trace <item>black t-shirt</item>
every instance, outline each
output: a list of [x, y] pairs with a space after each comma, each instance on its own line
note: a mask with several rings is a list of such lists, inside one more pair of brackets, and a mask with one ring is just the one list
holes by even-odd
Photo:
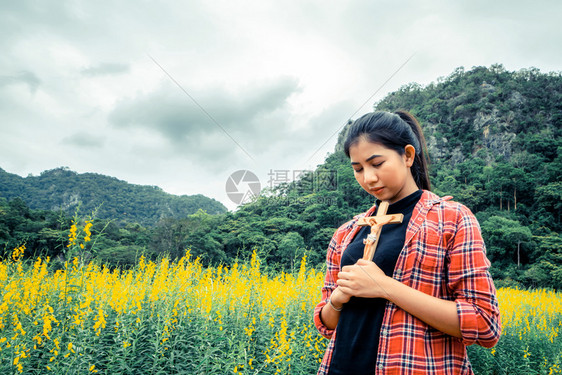
[[[338, 321], [334, 352], [333, 353], [329, 370], [330, 375], [352, 375], [374, 374], [379, 341], [379, 336], [385, 309], [386, 300], [379, 298], [366, 298], [352, 297], [349, 302], [345, 304]], [[392, 276], [399, 255], [404, 245], [407, 227], [414, 208], [421, 197], [423, 190], [419, 190], [407, 197], [389, 206], [387, 214], [403, 213], [404, 217], [402, 224], [386, 224], [382, 228], [378, 245], [373, 260], [388, 276]], [[363, 255], [364, 246], [363, 241], [370, 232], [371, 228], [367, 226], [360, 229], [356, 236], [343, 253], [340, 267], [355, 264]]]

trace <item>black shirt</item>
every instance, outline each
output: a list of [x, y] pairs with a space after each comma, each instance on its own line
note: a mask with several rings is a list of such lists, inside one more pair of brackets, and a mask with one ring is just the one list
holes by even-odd
[[[351, 374], [355, 375], [373, 374], [375, 370], [380, 331], [384, 314], [386, 300], [381, 298], [366, 298], [352, 297], [349, 302], [345, 304], [338, 322], [335, 346], [330, 365], [329, 375], [338, 375]], [[407, 227], [414, 208], [421, 197], [423, 190], [419, 190], [407, 197], [389, 206], [387, 214], [403, 213], [404, 218], [401, 224], [386, 224], [382, 228], [378, 245], [373, 260], [387, 276], [392, 276], [399, 255], [404, 245]], [[340, 267], [355, 264], [363, 255], [364, 246], [363, 241], [370, 232], [371, 228], [367, 226], [360, 229], [356, 236], [343, 253]]]

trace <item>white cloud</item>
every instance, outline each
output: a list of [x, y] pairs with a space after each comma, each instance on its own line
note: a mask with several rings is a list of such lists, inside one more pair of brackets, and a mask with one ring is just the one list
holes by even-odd
[[[0, 73], [0, 167], [23, 176], [64, 165], [79, 172], [103, 173], [135, 183], [158, 185], [174, 194], [207, 194], [234, 208], [223, 190], [227, 177], [237, 169], [250, 169], [266, 184], [269, 170], [313, 169], [332, 150], [337, 137], [331, 137], [356, 111], [359, 117], [388, 92], [410, 82], [429, 83], [457, 68], [503, 63], [510, 71], [535, 66], [545, 71], [560, 70], [562, 30], [557, 24], [562, 4], [553, 0], [538, 6], [524, 1], [488, 3], [481, 0], [466, 2], [370, 1], [366, 0], [277, 2], [233, 1], [85, 2], [67, 0], [49, 4], [32, 1], [5, 2], [0, 5]], [[156, 60], [231, 136], [226, 135], [151, 59]], [[382, 88], [383, 83], [414, 53], [410, 61]]]
[[89, 76], [112, 75], [116, 74], [120, 74], [129, 72], [129, 66], [125, 64], [115, 63], [102, 63], [96, 66], [91, 66], [82, 70], [82, 74]]

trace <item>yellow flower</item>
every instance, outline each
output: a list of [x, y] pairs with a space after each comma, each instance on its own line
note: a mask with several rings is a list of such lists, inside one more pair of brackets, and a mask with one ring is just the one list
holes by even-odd
[[91, 221], [86, 221], [86, 226], [85, 224], [84, 230], [85, 234], [84, 241], [87, 242], [91, 240], [91, 233], [90, 229], [93, 225]]
[[99, 336], [101, 332], [101, 329], [105, 328], [107, 322], [106, 322], [104, 314], [102, 309], [100, 307], [98, 310], [98, 314], [96, 318], [96, 322], [93, 327], [93, 328], [96, 332], [96, 335]]
[[12, 257], [13, 261], [17, 262], [21, 257], [23, 255], [25, 248], [26, 250], [25, 244], [13, 249]]
[[75, 244], [77, 236], [77, 226], [75, 221], [73, 221], [71, 226], [69, 236], [68, 234], [69, 239], [69, 243], [68, 243], [67, 247], [70, 247]]

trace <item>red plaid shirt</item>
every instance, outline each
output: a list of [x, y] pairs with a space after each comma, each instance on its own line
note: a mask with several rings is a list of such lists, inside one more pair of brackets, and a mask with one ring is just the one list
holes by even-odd
[[[490, 263], [485, 254], [485, 247], [477, 220], [468, 208], [456, 202], [448, 201], [451, 197], [441, 198], [428, 191], [424, 191], [412, 214], [406, 233], [406, 241], [395, 266], [393, 278], [415, 289], [436, 297], [456, 302], [462, 339], [455, 338], [429, 326], [387, 300], [381, 331], [377, 359], [376, 374], [473, 374], [467, 355], [466, 346], [476, 343], [485, 347], [493, 347], [501, 336], [501, 324], [495, 288], [488, 270]], [[320, 319], [320, 312], [336, 286], [342, 252], [346, 249], [360, 228], [357, 224], [358, 218], [373, 215], [374, 207], [342, 226], [336, 231], [330, 243], [327, 254], [327, 269], [322, 294], [322, 300], [316, 307], [314, 313], [315, 324], [320, 333], [330, 340], [318, 373], [327, 375], [334, 346], [336, 331], [328, 329]]]

